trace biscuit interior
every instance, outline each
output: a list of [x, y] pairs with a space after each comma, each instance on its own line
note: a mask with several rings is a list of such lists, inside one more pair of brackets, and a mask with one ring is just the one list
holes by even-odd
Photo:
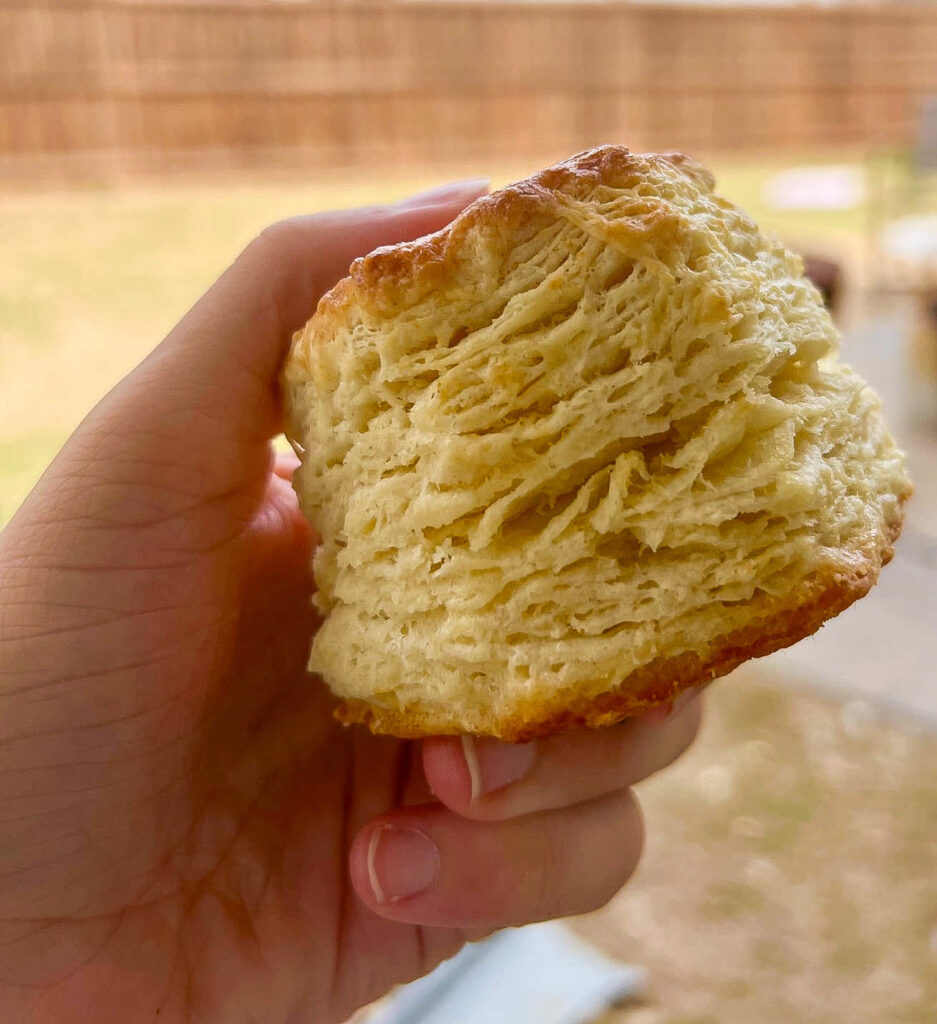
[[290, 437], [303, 454], [295, 483], [303, 510], [322, 536], [313, 566], [324, 623], [314, 639], [310, 665], [342, 699], [340, 717], [402, 736], [468, 732], [519, 740], [580, 724], [602, 725], [659, 704], [749, 658], [795, 642], [867, 591], [892, 552], [909, 486], [901, 455], [885, 428], [874, 393], [837, 357], [838, 335], [799, 259], [714, 191], [709, 172], [681, 155], [634, 155], [619, 147], [604, 147], [578, 156], [478, 201], [442, 232], [360, 258], [294, 339], [283, 377]]

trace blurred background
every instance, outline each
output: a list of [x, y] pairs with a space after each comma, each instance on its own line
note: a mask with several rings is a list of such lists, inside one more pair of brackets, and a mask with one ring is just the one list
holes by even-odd
[[275, 218], [397, 197], [447, 179], [491, 175], [496, 186], [598, 142], [621, 142], [635, 149], [683, 149], [713, 166], [720, 190], [805, 255], [844, 332], [843, 353], [875, 385], [909, 457], [917, 489], [897, 556], [871, 596], [799, 646], [749, 666], [712, 688], [702, 741], [673, 771], [643, 787], [650, 846], [635, 882], [605, 910], [575, 923], [577, 931], [610, 954], [648, 968], [641, 995], [602, 1018], [607, 1024], [828, 1022], [921, 1024], [937, 1020], [937, 343], [937, 3], [703, 3], [588, 2], [226, 0], [0, 0], [0, 524], [9, 518], [68, 433], [100, 396], [150, 349], [249, 239]]

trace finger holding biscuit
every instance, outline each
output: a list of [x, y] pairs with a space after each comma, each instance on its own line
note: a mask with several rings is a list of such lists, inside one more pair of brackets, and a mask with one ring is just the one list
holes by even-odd
[[698, 732], [703, 711], [696, 691], [688, 691], [682, 705], [670, 714], [636, 718], [602, 730], [578, 731], [521, 744], [511, 744], [485, 737], [434, 738], [423, 741], [423, 767], [433, 793], [454, 812], [475, 820], [499, 820], [576, 805], [629, 788], [670, 764], [688, 748]]
[[633, 873], [642, 851], [644, 831], [638, 803], [628, 789], [563, 809], [501, 821], [472, 822], [436, 804], [389, 812], [367, 825], [353, 842], [349, 860], [353, 887], [363, 903], [380, 916], [409, 924], [462, 929], [487, 929], [519, 925], [594, 910], [608, 901]]

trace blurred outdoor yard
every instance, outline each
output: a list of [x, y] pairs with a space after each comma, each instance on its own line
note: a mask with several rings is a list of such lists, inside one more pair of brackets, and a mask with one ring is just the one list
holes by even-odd
[[[592, 941], [651, 970], [645, 1002], [613, 1012], [607, 1024], [783, 1024], [847, 1020], [852, 1024], [923, 1024], [934, 1020], [937, 990], [937, 746], [932, 735], [900, 711], [888, 717], [860, 694], [839, 701], [813, 694], [755, 665], [712, 687], [702, 741], [675, 769], [643, 787], [650, 844], [636, 880], [609, 908], [576, 924]], [[63, 441], [102, 394], [147, 353], [247, 242], [268, 223], [288, 215], [394, 199], [438, 182], [436, 174], [396, 180], [331, 180], [318, 174], [307, 183], [269, 181], [21, 192], [0, 195], [0, 524], [8, 519]], [[818, 211], [780, 211], [767, 204], [764, 187], [773, 174], [804, 162], [788, 157], [774, 161], [739, 160], [717, 164], [718, 189], [795, 244], [841, 261], [847, 280], [846, 322], [862, 325], [886, 307], [858, 287], [869, 284], [868, 207]], [[494, 185], [536, 169], [495, 167]], [[900, 362], [903, 338], [880, 338]], [[929, 504], [911, 520], [926, 534]], [[485, 174], [491, 168], [471, 164], [461, 176]]]
[[891, 1024], [932, 1024], [937, 1004], [937, 802], [937, 746], [931, 733], [882, 722], [867, 703], [836, 703], [762, 682], [757, 662], [714, 684], [707, 696], [706, 720], [700, 739], [680, 763], [639, 789], [647, 821], [648, 845], [633, 882], [603, 911], [582, 920], [578, 930], [603, 948], [649, 968], [649, 988], [644, 1002], [602, 1017], [602, 1024]]

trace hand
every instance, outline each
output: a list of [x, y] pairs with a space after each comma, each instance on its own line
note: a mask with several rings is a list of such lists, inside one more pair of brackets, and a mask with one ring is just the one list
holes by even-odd
[[470, 184], [435, 191], [398, 205], [298, 219], [272, 227], [254, 242], [163, 343], [87, 416], [0, 538], [0, 1020], [22, 1022], [311, 1022], [338, 1021], [399, 982], [419, 976], [468, 940], [499, 927], [588, 910], [606, 901], [627, 878], [639, 855], [643, 828], [629, 786], [669, 762], [688, 745], [699, 722], [694, 702], [674, 715], [515, 748], [489, 741], [431, 740], [419, 746], [336, 726], [324, 687], [304, 671], [313, 622], [308, 568], [314, 535], [297, 511], [287, 460], [274, 458], [270, 442], [280, 429], [276, 379], [289, 338], [358, 253], [437, 229], [480, 191]]

